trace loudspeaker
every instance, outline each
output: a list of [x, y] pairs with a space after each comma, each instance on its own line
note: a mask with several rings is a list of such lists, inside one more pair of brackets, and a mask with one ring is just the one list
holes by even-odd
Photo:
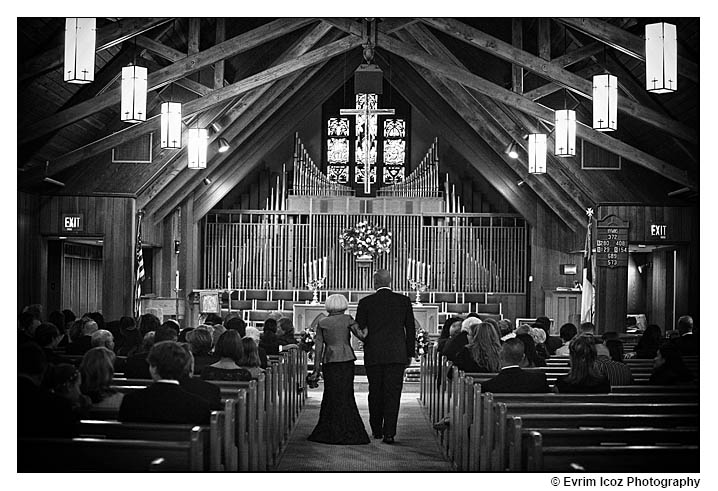
[[367, 65], [362, 65], [357, 68], [354, 75], [354, 80], [355, 94], [365, 93], [382, 94], [383, 92], [383, 72], [376, 64], [369, 64]]

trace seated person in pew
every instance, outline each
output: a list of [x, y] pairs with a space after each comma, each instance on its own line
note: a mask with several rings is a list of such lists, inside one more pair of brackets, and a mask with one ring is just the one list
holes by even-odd
[[498, 321], [499, 328], [501, 337], [500, 340], [502, 343], [509, 339], [515, 338], [515, 334], [513, 324], [510, 319], [505, 318]]
[[134, 378], [147, 379], [151, 378], [147, 358], [147, 353], [154, 344], [165, 341], [177, 341], [177, 332], [171, 327], [163, 326], [157, 328], [153, 336], [151, 334], [149, 339], [143, 340], [143, 348], [142, 352], [138, 353], [134, 356], [126, 360], [124, 372], [126, 378]]
[[41, 384], [48, 366], [43, 349], [33, 342], [18, 343], [17, 364], [18, 377], [17, 386], [17, 431], [18, 437], [71, 437], [76, 436], [79, 417], [72, 409], [72, 404], [69, 400], [52, 393]]
[[[632, 373], [630, 369], [623, 361], [623, 344], [620, 340], [617, 332], [607, 332], [602, 335], [603, 340], [603, 344], [597, 346], [597, 353], [596, 368], [598, 372], [606, 376], [612, 386], [634, 385], [634, 381]], [[603, 350], [599, 351], [600, 346], [605, 347], [609, 354], [608, 356]]]
[[539, 316], [531, 326], [531, 327], [536, 328], [540, 328], [545, 332], [546, 338], [543, 342], [549, 355], [554, 355], [557, 349], [563, 345], [562, 339], [558, 336], [554, 336], [550, 335], [550, 328], [551, 322], [549, 318], [544, 316]]
[[569, 356], [569, 344], [572, 339], [576, 336], [578, 331], [576, 327], [573, 323], [567, 323], [562, 325], [559, 331], [560, 337], [563, 342], [562, 346], [558, 347], [555, 352], [555, 356]]
[[689, 383], [693, 381], [693, 376], [685, 364], [678, 348], [673, 343], [666, 343], [658, 349], [654, 362], [654, 368], [649, 379], [649, 384], [656, 385], [676, 385]]
[[252, 338], [246, 337], [240, 340], [240, 355], [236, 363], [241, 367], [247, 370], [251, 375], [253, 379], [258, 379], [259, 375], [264, 372], [264, 369], [260, 367], [260, 361], [257, 343]]
[[498, 371], [500, 367], [500, 352], [501, 346], [497, 330], [489, 323], [483, 322], [473, 317], [469, 317], [462, 324], [462, 330], [467, 332], [468, 344], [461, 349], [455, 356], [454, 363], [459, 369], [466, 372], [481, 373], [493, 373]]
[[142, 343], [142, 335], [133, 317], [124, 316], [120, 318], [119, 325], [119, 334], [116, 346], [116, 354], [119, 356], [132, 356], [139, 350]]
[[540, 328], [535, 327], [531, 327], [530, 331], [529, 333], [533, 340], [535, 345], [536, 353], [537, 358], [540, 360], [541, 366], [546, 366], [545, 360], [550, 356], [547, 348], [545, 344], [546, 338], [546, 334], [544, 330]]
[[699, 346], [698, 335], [694, 333], [694, 325], [692, 317], [685, 314], [678, 319], [678, 325], [679, 337], [672, 341], [683, 356], [692, 356], [699, 355]]
[[280, 341], [277, 335], [277, 321], [272, 318], [267, 318], [264, 322], [261, 336], [259, 346], [263, 348], [268, 355], [278, 355], [279, 351]]
[[201, 397], [207, 401], [210, 405], [210, 409], [215, 410], [223, 410], [221, 399], [221, 391], [219, 386], [201, 379], [193, 376], [194, 372], [194, 359], [189, 344], [185, 343], [180, 343], [183, 349], [188, 353], [189, 357], [188, 363], [185, 371], [179, 381], [181, 388], [188, 392]]
[[62, 338], [62, 335], [57, 327], [51, 323], [42, 323], [35, 329], [34, 340], [43, 350], [45, 354], [47, 362], [51, 364], [67, 363], [68, 361], [54, 351], [58, 346]]
[[69, 355], [83, 355], [92, 347], [91, 340], [91, 335], [99, 329], [97, 323], [89, 317], [83, 317], [80, 321], [81, 327], [79, 331], [79, 335], [74, 338], [71, 344], [67, 347], [66, 352]]
[[215, 355], [219, 357], [219, 361], [210, 365], [204, 367], [201, 372], [201, 378], [205, 380], [240, 381], [248, 381], [252, 379], [252, 375], [250, 371], [240, 366], [239, 361], [242, 356], [242, 339], [237, 331], [233, 330], [226, 330], [219, 338], [215, 347]]
[[561, 393], [606, 393], [610, 392], [611, 388], [610, 382], [606, 376], [598, 372], [595, 366], [597, 355], [595, 340], [594, 336], [587, 334], [580, 334], [573, 339], [569, 345], [570, 367], [569, 373], [563, 377], [558, 377], [555, 386], [555, 391]]
[[194, 359], [194, 374], [199, 375], [205, 367], [217, 362], [220, 358], [211, 353], [213, 345], [211, 333], [206, 329], [200, 326], [187, 334], [187, 340]]
[[190, 355], [179, 343], [172, 341], [163, 341], [155, 344], [150, 351], [148, 358], [150, 374], [155, 383], [144, 389], [126, 393], [121, 404], [118, 419], [121, 421], [155, 423], [199, 424], [209, 424], [210, 416], [210, 404], [204, 399], [181, 388], [180, 383], [188, 368], [190, 361]]
[[289, 349], [293, 347], [298, 347], [296, 339], [295, 340], [294, 325], [292, 319], [283, 317], [277, 321], [277, 331], [279, 342], [282, 347], [282, 351]]
[[46, 380], [51, 392], [65, 399], [71, 403], [72, 409], [81, 419], [87, 417], [90, 408], [92, 404], [89, 398], [82, 393], [80, 388], [81, 384], [81, 375], [77, 368], [73, 365], [68, 363], [62, 363], [57, 365], [52, 365], [48, 367], [48, 373]]
[[529, 368], [541, 367], [546, 365], [545, 359], [538, 355], [534, 339], [530, 333], [532, 328], [526, 324], [522, 324], [515, 331], [516, 335], [515, 337], [523, 342], [525, 348], [526, 366]]
[[268, 366], [267, 352], [259, 345], [261, 334], [259, 330], [253, 327], [247, 327], [245, 321], [238, 317], [232, 317], [225, 321], [225, 327], [229, 330], [236, 330], [242, 338], [243, 338], [251, 333], [251, 336], [255, 341], [258, 346], [258, 353], [260, 361], [260, 368], [266, 369]]
[[82, 379], [80, 387], [82, 393], [89, 397], [93, 408], [119, 409], [124, 395], [111, 387], [114, 371], [115, 353], [104, 347], [95, 347], [88, 351], [84, 356], [80, 365], [80, 371]]
[[461, 331], [461, 326], [464, 319], [460, 317], [448, 317], [442, 327], [437, 343], [437, 349], [439, 353], [444, 354], [443, 350], [449, 340], [455, 338]]
[[545, 373], [538, 371], [523, 370], [520, 366], [525, 365], [525, 358], [524, 345], [521, 340], [514, 338], [506, 341], [501, 348], [501, 369], [497, 376], [481, 384], [482, 388], [482, 392], [503, 393], [545, 393], [550, 391]]
[[652, 359], [656, 357], [657, 351], [663, 340], [661, 330], [659, 326], [655, 324], [649, 324], [638, 341], [634, 349], [635, 354], [635, 358], [642, 359]]

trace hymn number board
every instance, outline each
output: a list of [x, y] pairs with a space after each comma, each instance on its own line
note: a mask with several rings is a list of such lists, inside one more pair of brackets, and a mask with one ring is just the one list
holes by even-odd
[[628, 236], [629, 222], [622, 220], [614, 215], [610, 215], [597, 222], [596, 231], [596, 262], [598, 267], [627, 267], [628, 263]]

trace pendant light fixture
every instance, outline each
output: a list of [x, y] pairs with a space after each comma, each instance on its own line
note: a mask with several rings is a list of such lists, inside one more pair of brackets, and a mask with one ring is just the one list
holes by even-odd
[[533, 133], [528, 135], [528, 159], [529, 173], [534, 174], [542, 174], [546, 173], [547, 134]]
[[67, 18], [65, 30], [64, 69], [64, 81], [69, 83], [84, 84], [94, 82], [95, 51], [96, 39], [96, 18]]
[[181, 115], [181, 103], [172, 101], [173, 85], [170, 88], [170, 101], [161, 103], [161, 148], [166, 149], [181, 149], [181, 144], [182, 122]]
[[575, 143], [576, 137], [576, 114], [574, 110], [567, 109], [555, 110], [555, 155], [561, 157], [573, 157], [576, 153]]
[[227, 139], [220, 137], [218, 140], [218, 151], [219, 153], [223, 153], [229, 150], [230, 149], [230, 145]]
[[187, 148], [188, 168], [193, 169], [202, 169], [206, 168], [207, 158], [208, 136], [208, 130], [205, 128], [190, 128], [188, 132], [188, 143]]
[[676, 26], [669, 23], [655, 23], [645, 25], [646, 88], [647, 91], [660, 94], [673, 92], [677, 90], [677, 41]]
[[507, 147], [506, 146], [505, 152], [508, 156], [509, 157], [513, 159], [517, 159], [519, 155], [518, 152], [518, 146], [516, 142], [512, 141], [511, 141]]
[[618, 96], [617, 87], [617, 77], [609, 74], [600, 74], [593, 77], [593, 89], [592, 93], [593, 105], [593, 128], [599, 131], [615, 131], [617, 128], [617, 100]]
[[137, 66], [136, 59], [136, 54], [137, 48], [135, 39], [135, 61], [128, 66], [122, 68], [121, 95], [121, 120], [125, 122], [135, 123], [145, 121], [146, 117], [147, 87], [147, 67]]

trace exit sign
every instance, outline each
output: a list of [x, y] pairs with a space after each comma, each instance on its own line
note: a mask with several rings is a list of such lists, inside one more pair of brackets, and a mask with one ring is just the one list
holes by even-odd
[[76, 232], [84, 230], [84, 218], [82, 214], [62, 214], [61, 219], [61, 228], [63, 232]]
[[652, 238], [659, 238], [663, 239], [667, 238], [667, 225], [663, 224], [650, 224], [650, 233]]

